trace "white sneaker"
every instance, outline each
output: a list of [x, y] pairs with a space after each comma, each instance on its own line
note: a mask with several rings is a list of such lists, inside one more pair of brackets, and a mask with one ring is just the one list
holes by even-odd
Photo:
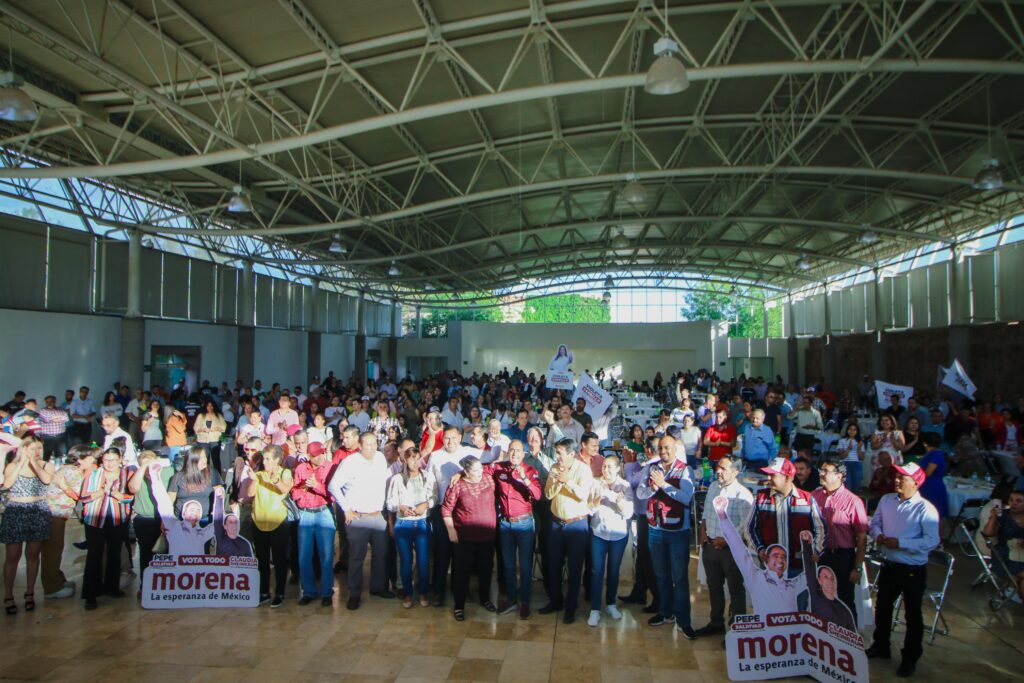
[[59, 599], [72, 597], [75, 593], [75, 589], [73, 586], [65, 585], [64, 587], [55, 592], [43, 595], [46, 599]]
[[589, 617], [587, 622], [589, 627], [596, 627], [600, 624], [601, 614], [599, 610], [591, 610]]
[[619, 609], [614, 605], [608, 605], [606, 610], [610, 617], [614, 620], [621, 620], [622, 615]]

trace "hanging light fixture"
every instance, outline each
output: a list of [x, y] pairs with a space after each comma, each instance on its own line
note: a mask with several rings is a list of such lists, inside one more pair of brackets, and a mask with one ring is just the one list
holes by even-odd
[[610, 289], [614, 286], [614, 282], [611, 276], [607, 276], [604, 281], [604, 288], [606, 289]]
[[347, 253], [347, 250], [340, 240], [340, 233], [336, 233], [329, 247], [329, 251], [332, 253], [342, 255]]
[[35, 121], [38, 117], [38, 110], [33, 100], [21, 87], [24, 83], [23, 79], [11, 71], [0, 73], [0, 119], [7, 121]]
[[665, 23], [664, 35], [654, 44], [654, 53], [657, 58], [647, 72], [644, 88], [647, 93], [657, 95], [670, 95], [679, 93], [689, 88], [689, 80], [686, 68], [676, 55], [679, 51], [679, 46], [670, 36], [668, 17], [668, 4], [666, 0], [664, 17]]
[[796, 263], [796, 266], [799, 270], [804, 271], [811, 269], [811, 264], [805, 253], [801, 255]]
[[427, 282], [424, 288], [426, 292], [427, 291], [435, 291], [435, 286], [431, 283]]
[[972, 185], [974, 189], [985, 191], [1003, 189], [1005, 180], [1002, 169], [997, 159], [990, 158], [983, 161], [979, 170], [973, 180]]
[[396, 263], [397, 262], [393, 260], [388, 271], [388, 275], [391, 277], [398, 277], [401, 273], [401, 272]]
[[611, 292], [605, 289], [602, 296], [603, 303], [607, 305], [610, 304], [612, 297]]
[[247, 190], [242, 185], [235, 185], [233, 188], [233, 194], [228, 203], [227, 211], [233, 213], [252, 213], [254, 209], [251, 199]]
[[858, 243], [869, 246], [876, 244], [880, 239], [877, 233], [872, 229], [870, 224], [863, 224], [862, 227], [863, 232], [858, 237]]
[[629, 173], [627, 176], [627, 182], [622, 191], [622, 198], [628, 203], [636, 207], [642, 207], [646, 201], [646, 191], [642, 184], [638, 181], [636, 173]]
[[629, 239], [625, 235], [623, 229], [619, 227], [615, 236], [611, 241], [611, 248], [618, 250], [628, 249], [630, 245]]

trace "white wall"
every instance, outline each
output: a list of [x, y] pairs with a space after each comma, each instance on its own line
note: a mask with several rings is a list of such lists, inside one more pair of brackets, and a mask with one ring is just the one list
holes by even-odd
[[284, 386], [293, 387], [297, 385], [307, 386], [312, 378], [307, 376], [308, 342], [306, 332], [263, 328], [256, 328], [255, 333], [255, 368], [254, 379], [261, 379], [263, 387], [268, 387], [278, 381]]
[[[152, 346], [199, 346], [201, 350], [200, 380], [209, 380], [212, 386], [217, 386], [226, 381], [232, 387], [237, 377], [237, 327], [228, 325], [203, 324], [179, 321], [145, 320], [145, 340], [144, 363], [148, 365], [152, 360]], [[145, 386], [150, 386], [150, 372], [144, 375]]]
[[320, 371], [321, 378], [326, 378], [329, 372], [333, 371], [336, 377], [345, 382], [354, 370], [355, 340], [353, 335], [329, 334], [321, 334]]
[[120, 364], [121, 318], [113, 317], [0, 309], [0, 329], [2, 336], [0, 356], [0, 400], [7, 402], [17, 390], [25, 390], [29, 398], [36, 398], [41, 402], [46, 395], [52, 394], [63, 402], [63, 391], [89, 385], [93, 399], [99, 401], [118, 379]]
[[462, 362], [461, 349], [456, 340], [450, 336], [439, 338], [402, 338], [398, 340], [397, 345], [398, 354], [397, 373], [399, 377], [405, 377], [409, 370], [406, 360], [410, 357], [444, 357], [448, 359], [446, 365], [446, 369], [459, 369]]

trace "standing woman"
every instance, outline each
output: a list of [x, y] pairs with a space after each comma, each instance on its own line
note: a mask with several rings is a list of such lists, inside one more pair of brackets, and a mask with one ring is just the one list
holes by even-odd
[[422, 607], [429, 607], [430, 559], [429, 555], [432, 533], [429, 517], [430, 511], [437, 503], [437, 486], [431, 471], [421, 469], [422, 461], [420, 451], [413, 446], [402, 455], [402, 470], [390, 478], [388, 483], [386, 505], [389, 515], [389, 534], [395, 539], [400, 563], [400, 572], [404, 594], [402, 607], [409, 608], [413, 607], [413, 576], [412, 572], [414, 551], [417, 571], [416, 589], [420, 596], [419, 602]]
[[456, 621], [465, 621], [465, 604], [469, 588], [471, 568], [475, 565], [479, 584], [480, 603], [488, 612], [496, 612], [496, 607], [490, 598], [490, 588], [493, 565], [494, 541], [497, 522], [495, 502], [495, 484], [493, 478], [483, 476], [483, 466], [476, 456], [468, 456], [459, 461], [463, 473], [454, 476], [447, 490], [441, 509], [441, 515], [453, 546], [454, 560], [454, 617]]
[[904, 464], [913, 463], [918, 463], [927, 451], [920, 428], [920, 420], [916, 417], [908, 417], [903, 434], [904, 445], [902, 451]]
[[261, 469], [255, 473], [243, 472], [243, 479], [248, 479], [246, 495], [252, 498], [253, 541], [260, 572], [260, 604], [270, 601], [270, 562], [273, 555], [275, 581], [275, 592], [270, 606], [274, 609], [283, 605], [289, 563], [288, 552], [290, 545], [290, 525], [285, 500], [293, 485], [291, 471], [283, 467], [284, 451], [280, 446], [271, 446], [263, 450]]
[[13, 595], [15, 576], [24, 550], [26, 557], [26, 591], [24, 595], [25, 612], [31, 612], [35, 609], [34, 588], [39, 570], [42, 544], [50, 538], [50, 513], [46, 498], [48, 487], [53, 477], [54, 467], [52, 463], [44, 461], [42, 441], [34, 436], [25, 436], [18, 447], [16, 453], [4, 469], [3, 486], [8, 492], [6, 509], [0, 522], [0, 542], [6, 545], [4, 572], [5, 599], [4, 604], [5, 612], [10, 615], [16, 614], [17, 608]]
[[119, 587], [122, 548], [127, 541], [131, 512], [132, 497], [128, 491], [128, 471], [122, 468], [122, 452], [116, 448], [108, 448], [101, 454], [100, 467], [92, 472], [83, 482], [80, 499], [84, 505], [82, 515], [85, 528], [87, 551], [82, 593], [87, 611], [97, 609], [97, 597], [101, 594], [124, 598], [124, 593]]
[[116, 399], [116, 394], [112, 391], [108, 391], [104, 398], [103, 403], [99, 409], [98, 419], [102, 420], [103, 417], [110, 414], [120, 420], [124, 412], [123, 407]]
[[634, 513], [634, 492], [629, 483], [621, 477], [621, 464], [618, 457], [609, 454], [603, 461], [601, 478], [595, 480], [587, 501], [593, 513], [590, 518], [592, 570], [590, 591], [591, 609], [587, 625], [597, 627], [601, 619], [602, 587], [604, 582], [608, 614], [615, 620], [621, 619], [621, 614], [616, 605], [620, 566], [629, 536], [629, 522]]
[[862, 485], [863, 477], [862, 463], [864, 458], [864, 446], [861, 436], [859, 425], [851, 422], [846, 428], [845, 435], [837, 444], [837, 452], [848, 470], [844, 481], [845, 485], [855, 494], [859, 494]]
[[905, 444], [902, 433], [896, 430], [896, 424], [892, 416], [888, 414], [883, 414], [878, 419], [876, 432], [872, 434], [871, 439], [872, 449], [876, 451], [883, 450], [889, 451], [893, 457], [893, 464], [898, 465], [902, 464], [901, 453]]
[[142, 443], [142, 449], [147, 450], [158, 451], [163, 443], [163, 435], [161, 429], [161, 408], [159, 400], [152, 400], [148, 406], [149, 410], [141, 417]]
[[224, 471], [221, 466], [220, 441], [221, 437], [226, 430], [226, 423], [220, 414], [214, 401], [208, 399], [204, 405], [204, 412], [197, 417], [194, 426], [197, 443], [206, 450], [210, 464], [218, 474]]
[[[679, 439], [684, 447], [689, 463], [700, 462], [701, 458], [701, 433], [700, 428], [695, 425], [695, 416], [691, 413], [686, 413], [683, 417]], [[637, 445], [636, 452], [643, 453], [643, 445], [642, 440]]]

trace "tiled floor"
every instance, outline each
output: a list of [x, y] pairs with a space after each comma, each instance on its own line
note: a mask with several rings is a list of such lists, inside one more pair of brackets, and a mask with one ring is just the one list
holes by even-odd
[[[606, 621], [597, 629], [587, 627], [585, 610], [573, 626], [565, 626], [554, 616], [536, 615], [523, 623], [514, 614], [498, 616], [470, 607], [465, 623], [454, 622], [448, 609], [424, 608], [402, 609], [398, 602], [367, 598], [356, 613], [344, 610], [344, 588], [330, 610], [315, 603], [301, 608], [293, 598], [282, 609], [144, 611], [131, 598], [102, 600], [98, 611], [85, 612], [79, 599], [42, 601], [34, 613], [0, 618], [0, 680], [213, 682], [354, 681], [601, 681], [727, 681], [725, 659], [720, 637], [688, 642], [668, 627], [648, 628], [640, 611], [625, 609], [622, 622]], [[977, 567], [966, 559], [961, 563], [945, 610], [953, 634], [938, 637], [934, 646], [927, 646], [916, 676], [921, 680], [996, 681], [1024, 680], [1024, 607], [1010, 603], [997, 615], [988, 610], [985, 589], [968, 589]], [[693, 592], [694, 625], [706, 622], [707, 598], [703, 591]], [[890, 680], [898, 662], [872, 662], [871, 675], [874, 680]], [[82, 554], [70, 547], [65, 562], [69, 575], [81, 574]], [[82, 537], [80, 528], [69, 529], [69, 541]], [[533, 607], [543, 603], [538, 583]], [[695, 561], [691, 566], [691, 582], [695, 585]], [[627, 565], [622, 576], [631, 576]]]

